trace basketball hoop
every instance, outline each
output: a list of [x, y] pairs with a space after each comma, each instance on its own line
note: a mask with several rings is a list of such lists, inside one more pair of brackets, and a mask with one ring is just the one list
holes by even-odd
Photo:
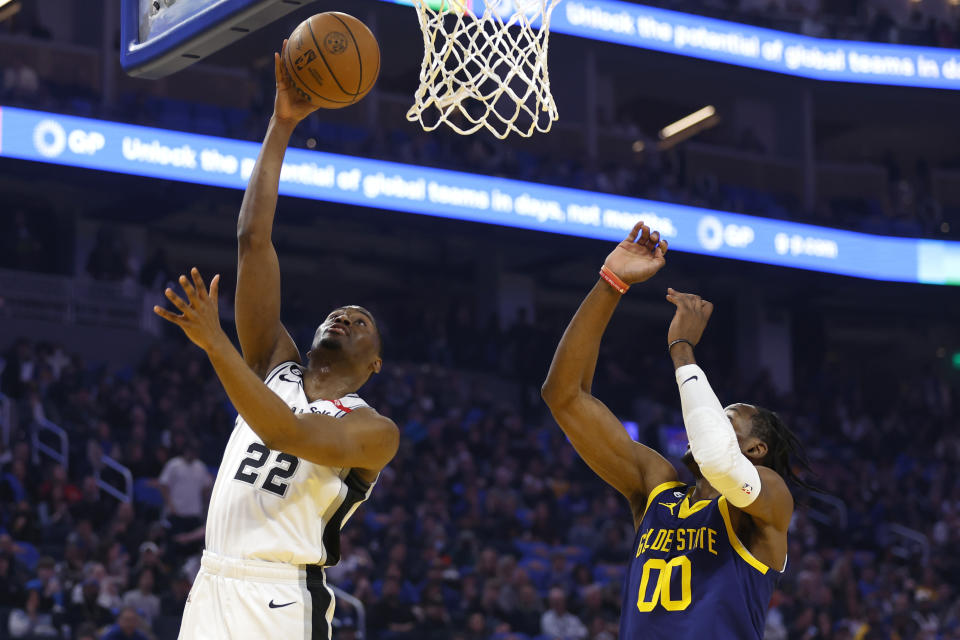
[[502, 140], [512, 132], [528, 138], [536, 131], [547, 133], [559, 116], [550, 88], [547, 62], [550, 17], [559, 0], [412, 0], [417, 10], [424, 38], [425, 51], [415, 103], [406, 114], [410, 122], [419, 122], [426, 131], [432, 131], [444, 123], [461, 135], [469, 135], [485, 128]]

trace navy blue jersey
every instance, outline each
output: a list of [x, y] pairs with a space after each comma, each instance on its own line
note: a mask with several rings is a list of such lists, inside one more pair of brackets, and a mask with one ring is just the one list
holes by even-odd
[[722, 496], [690, 504], [689, 492], [694, 487], [678, 482], [668, 482], [658, 486], [650, 493], [634, 544], [635, 555], [628, 569], [623, 595], [619, 638], [623, 640], [700, 640], [707, 638], [718, 640], [758, 640], [762, 638], [767, 609], [779, 572], [758, 561], [741, 543], [732, 527], [727, 501]]

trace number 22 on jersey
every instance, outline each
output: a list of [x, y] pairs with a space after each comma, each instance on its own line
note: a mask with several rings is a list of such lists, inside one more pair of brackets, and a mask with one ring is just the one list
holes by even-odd
[[287, 491], [290, 479], [295, 474], [300, 462], [297, 457], [281, 452], [274, 452], [263, 444], [253, 442], [247, 449], [248, 456], [242, 460], [233, 479], [250, 484], [256, 487], [262, 473], [258, 470], [266, 464], [272, 453], [276, 453], [273, 463], [259, 488], [280, 497], [284, 497]]

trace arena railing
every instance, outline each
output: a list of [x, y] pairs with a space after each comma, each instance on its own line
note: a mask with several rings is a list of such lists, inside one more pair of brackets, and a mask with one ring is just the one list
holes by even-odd
[[158, 326], [151, 310], [153, 298], [148, 300], [142, 286], [131, 283], [116, 283], [6, 269], [0, 269], [0, 288], [4, 293], [4, 314], [7, 319], [47, 322], [65, 325], [141, 330], [154, 334], [158, 333]]
[[[95, 478], [98, 488], [120, 501], [130, 503], [133, 498], [133, 479], [132, 474], [129, 469], [111, 457], [103, 454], [100, 459], [102, 466], [95, 471]], [[102, 474], [103, 468], [108, 468], [117, 473], [123, 480], [123, 486], [122, 490], [103, 479]]]
[[[812, 502], [817, 502], [829, 509], [830, 513], [826, 513], [818, 509], [811, 507], [809, 511], [812, 519], [819, 521], [823, 524], [836, 527], [840, 530], [846, 530], [848, 523], [848, 510], [844, 501], [834, 496], [812, 492], [806, 498]], [[818, 513], [822, 517], [816, 517]]]
[[[39, 464], [41, 453], [63, 466], [65, 471], [69, 471], [69, 437], [66, 431], [58, 425], [45, 418], [36, 417], [31, 428], [32, 452], [32, 461], [34, 465]], [[52, 434], [59, 446], [53, 446], [43, 441], [41, 437], [43, 433]]]
[[356, 634], [358, 639], [362, 640], [366, 640], [366, 618], [364, 605], [360, 600], [342, 589], [334, 585], [328, 585], [334, 593], [336, 598], [349, 604], [354, 608], [357, 618]]
[[[898, 538], [901, 543], [908, 543], [898, 545], [902, 551], [901, 555], [908, 556], [918, 553], [922, 556], [924, 566], [926, 566], [930, 553], [930, 545], [929, 538], [921, 532], [897, 523], [889, 523], [884, 526], [884, 531], [888, 538]], [[893, 541], [888, 539], [886, 542], [891, 545]], [[913, 549], [907, 548], [907, 546], [913, 546]]]

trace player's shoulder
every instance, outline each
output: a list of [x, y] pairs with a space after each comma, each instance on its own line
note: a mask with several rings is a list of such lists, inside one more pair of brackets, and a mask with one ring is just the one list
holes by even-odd
[[337, 402], [344, 410], [351, 411], [364, 408], [373, 410], [373, 408], [360, 396], [356, 393], [351, 393], [340, 398]]
[[277, 382], [284, 382], [302, 384], [303, 372], [301, 365], [294, 361], [286, 361], [277, 365], [267, 373], [264, 379], [267, 386]]

